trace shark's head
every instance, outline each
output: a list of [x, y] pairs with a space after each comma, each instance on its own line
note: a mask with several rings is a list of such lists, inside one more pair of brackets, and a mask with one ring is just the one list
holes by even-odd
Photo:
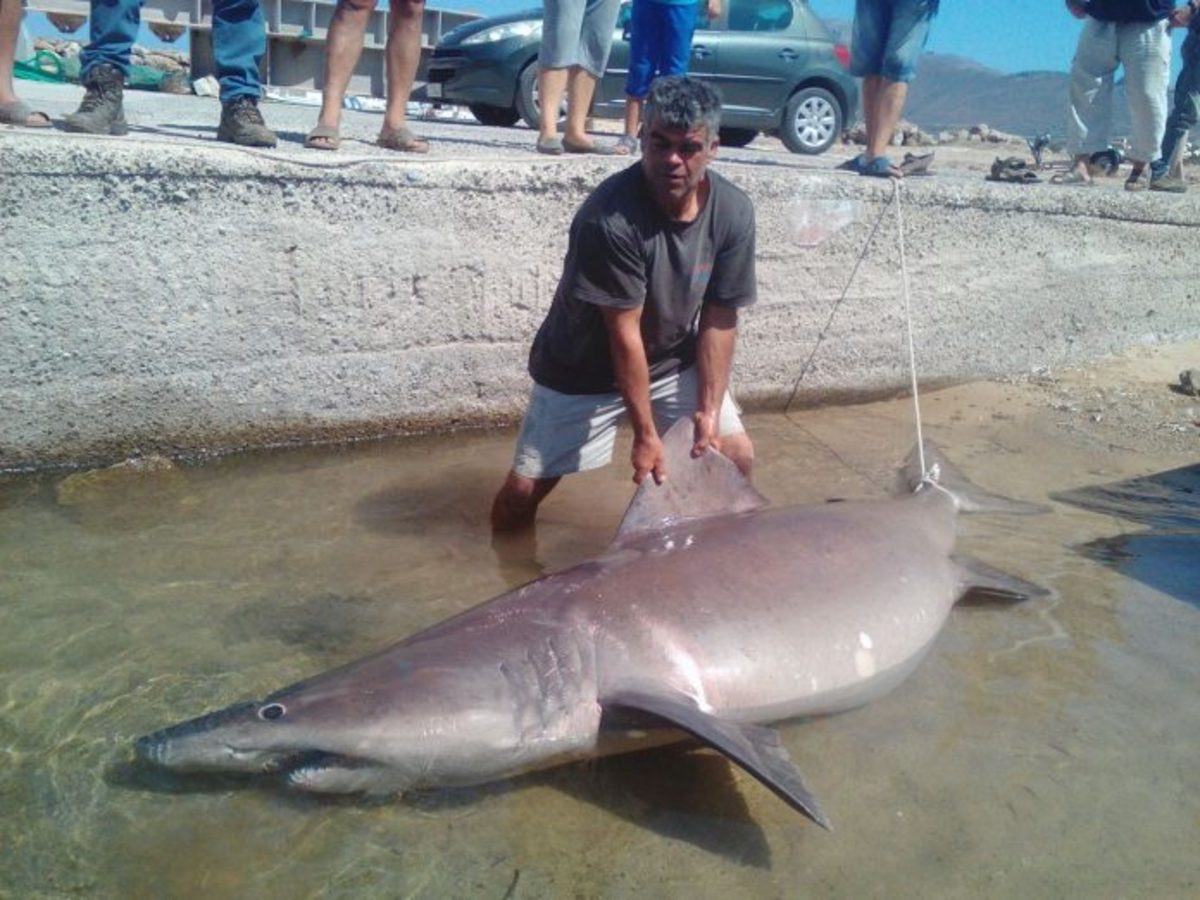
[[[529, 662], [519, 672], [488, 658], [488, 651], [467, 647], [456, 660], [454, 649], [432, 641], [427, 653], [419, 648], [400, 660], [394, 650], [281, 690], [260, 701], [238, 704], [143, 736], [135, 742], [135, 753], [145, 762], [180, 772], [227, 772], [276, 774], [291, 786], [309, 791], [386, 793], [429, 784], [471, 783], [524, 767], [528, 757], [542, 754], [552, 738], [571, 740], [577, 730], [586, 734], [586, 705], [560, 704], [544, 709], [536, 703], [537, 673]], [[556, 718], [565, 734], [556, 734], [544, 717]]]

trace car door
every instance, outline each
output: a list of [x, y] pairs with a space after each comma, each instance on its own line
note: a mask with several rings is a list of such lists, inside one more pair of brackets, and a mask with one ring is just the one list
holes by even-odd
[[725, 0], [722, 29], [714, 49], [712, 80], [723, 94], [724, 119], [731, 125], [755, 125], [767, 127], [776, 121], [793, 88], [811, 62], [803, 16], [798, 16], [793, 0]]
[[[632, 3], [626, 2], [621, 6], [607, 66], [603, 77], [597, 86], [594, 111], [606, 117], [622, 117], [624, 112], [625, 89], [630, 57], [629, 37]], [[698, 4], [698, 20], [692, 43], [692, 51], [689, 63], [689, 74], [704, 77], [711, 75], [716, 54], [713, 30], [717, 23], [708, 21], [705, 2]]]

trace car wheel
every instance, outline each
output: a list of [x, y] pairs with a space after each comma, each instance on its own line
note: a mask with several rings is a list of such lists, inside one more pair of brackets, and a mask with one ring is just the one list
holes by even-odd
[[780, 130], [780, 137], [789, 150], [796, 153], [813, 155], [823, 153], [831, 146], [841, 133], [843, 116], [841, 106], [832, 93], [821, 87], [810, 87], [801, 90], [792, 96], [786, 106]]
[[[516, 102], [516, 109], [520, 116], [529, 127], [536, 130], [540, 130], [540, 106], [538, 100], [538, 66], [536, 60], [525, 67], [519, 75]], [[566, 99], [564, 94], [560, 110], [560, 124], [565, 113]]]
[[482, 125], [505, 127], [514, 125], [520, 117], [516, 109], [499, 107], [486, 104], [470, 104], [468, 109]]
[[753, 129], [726, 127], [722, 127], [719, 131], [719, 141], [722, 146], [733, 147], [745, 147], [757, 137], [758, 131]]

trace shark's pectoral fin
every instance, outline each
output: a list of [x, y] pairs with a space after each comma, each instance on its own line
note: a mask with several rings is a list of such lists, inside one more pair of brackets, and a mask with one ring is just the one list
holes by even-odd
[[953, 554], [952, 559], [959, 567], [962, 573], [961, 580], [964, 590], [964, 596], [972, 596], [1003, 602], [1017, 602], [1049, 594], [1046, 588], [997, 569], [975, 558], [962, 554]]
[[703, 743], [717, 750], [738, 764], [786, 802], [824, 828], [831, 830], [830, 822], [789, 757], [777, 731], [762, 726], [736, 723], [716, 717], [701, 710], [688, 698], [631, 691], [620, 691], [605, 697], [603, 703], [605, 711], [626, 710], [646, 713], [690, 734]]

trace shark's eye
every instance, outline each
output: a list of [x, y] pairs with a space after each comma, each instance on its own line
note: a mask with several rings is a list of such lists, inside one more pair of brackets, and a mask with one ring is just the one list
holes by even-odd
[[282, 718], [286, 713], [286, 707], [279, 703], [271, 703], [261, 707], [258, 711], [258, 715], [260, 719], [267, 720], [276, 720]]

